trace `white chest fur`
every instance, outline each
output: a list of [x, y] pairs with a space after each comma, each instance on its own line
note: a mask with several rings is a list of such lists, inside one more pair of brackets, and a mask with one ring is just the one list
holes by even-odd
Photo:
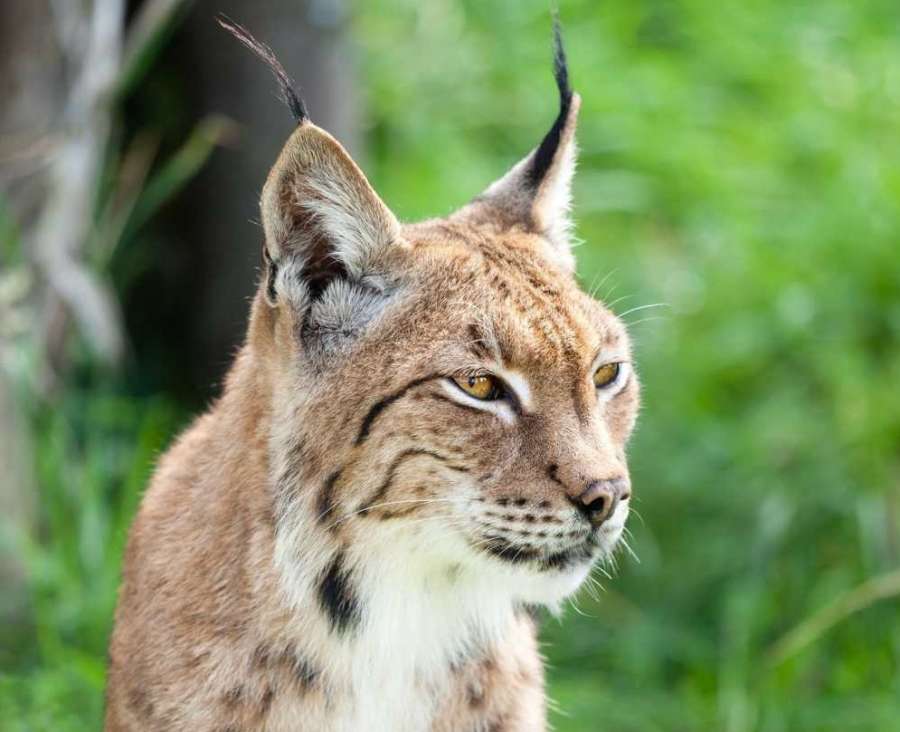
[[[305, 597], [297, 642], [311, 650], [322, 672], [323, 699], [311, 705], [308, 700], [295, 700], [273, 708], [268, 728], [274, 730], [320, 729], [347, 732], [363, 730], [391, 732], [419, 732], [429, 729], [438, 704], [446, 700], [460, 661], [486, 655], [505, 640], [515, 621], [513, 596], [493, 579], [460, 567], [424, 565], [409, 547], [396, 546], [395, 550], [359, 558], [348, 548], [343, 560], [352, 570], [353, 591], [359, 604], [359, 622], [339, 633], [322, 622], [321, 610], [308, 600], [315, 591], [313, 582], [304, 582]], [[303, 590], [295, 583], [291, 589], [295, 598]]]

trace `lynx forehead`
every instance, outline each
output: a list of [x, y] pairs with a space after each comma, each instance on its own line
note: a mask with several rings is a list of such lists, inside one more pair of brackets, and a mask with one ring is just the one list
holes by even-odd
[[632, 495], [624, 448], [637, 418], [638, 385], [625, 326], [608, 310], [576, 285], [568, 214], [579, 97], [572, 92], [557, 28], [555, 68], [561, 104], [556, 121], [536, 149], [473, 201], [447, 218], [400, 224], [338, 142], [310, 121], [305, 106], [271, 52], [237, 25], [222, 23], [273, 68], [297, 124], [267, 179], [261, 198], [264, 274], [254, 301], [246, 341], [229, 374], [223, 396], [162, 458], [131, 531], [110, 654], [107, 729], [274, 730], [541, 730], [545, 724], [543, 684], [531, 607], [555, 607], [582, 583], [594, 562], [611, 556], [623, 531]]

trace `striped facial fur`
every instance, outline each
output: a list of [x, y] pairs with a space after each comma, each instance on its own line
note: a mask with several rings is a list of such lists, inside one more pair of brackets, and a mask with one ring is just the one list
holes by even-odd
[[572, 92], [558, 35], [555, 67], [561, 107], [553, 127], [534, 150], [469, 204], [446, 218], [408, 224], [398, 222], [339, 143], [313, 123], [271, 52], [234, 24], [223, 24], [273, 67], [298, 124], [271, 171], [262, 193], [263, 271], [247, 333], [219, 401], [161, 459], [131, 531], [110, 654], [107, 730], [432, 730], [544, 730], [543, 678], [532, 615], [535, 605], [555, 608], [585, 580], [594, 562], [611, 557], [625, 527], [632, 491], [624, 449], [636, 420], [639, 388], [626, 329], [610, 310], [578, 289], [569, 239], [569, 194], [575, 159], [575, 126], [580, 100]]

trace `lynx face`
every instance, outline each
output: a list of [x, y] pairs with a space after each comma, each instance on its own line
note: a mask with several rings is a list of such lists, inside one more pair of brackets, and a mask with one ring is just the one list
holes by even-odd
[[[560, 47], [556, 66], [561, 98], [559, 118], [538, 148], [467, 206], [446, 219], [401, 226], [339, 144], [300, 113], [300, 123], [271, 172], [262, 196], [266, 273], [256, 307], [267, 334], [263, 346], [276, 374], [274, 417], [278, 427], [271, 443], [282, 571], [319, 548], [318, 531], [331, 542], [404, 567], [408, 575], [476, 581], [525, 602], [554, 603], [578, 587], [596, 558], [610, 555], [624, 530], [631, 490], [624, 449], [637, 415], [638, 384], [625, 327], [611, 312], [578, 289], [569, 244], [569, 190], [574, 164], [574, 134], [579, 98], [570, 91]], [[362, 557], [340, 555], [334, 570], [341, 577]], [[309, 514], [315, 515], [316, 530], [308, 530]]]
[[[610, 312], [578, 290], [570, 275], [541, 254], [542, 237], [522, 231], [504, 232], [462, 222], [434, 223], [403, 228], [402, 240], [377, 289], [357, 285], [341, 295], [370, 303], [384, 299], [383, 308], [358, 337], [336, 349], [310, 372], [302, 364], [307, 341], [318, 339], [325, 308], [313, 306], [307, 326], [289, 328], [287, 361], [296, 363], [297, 380], [291, 389], [308, 400], [294, 428], [324, 467], [317, 507], [323, 525], [353, 541], [404, 546], [411, 563], [493, 574], [514, 587], [524, 601], [551, 601], [577, 587], [594, 559], [613, 550], [627, 518], [630, 488], [623, 447], [635, 420], [638, 389], [625, 328]], [[341, 435], [320, 441], [316, 435]]]

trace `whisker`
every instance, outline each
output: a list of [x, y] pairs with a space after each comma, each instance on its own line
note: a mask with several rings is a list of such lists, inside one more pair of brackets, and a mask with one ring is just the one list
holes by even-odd
[[634, 307], [627, 310], [617, 315], [621, 319], [632, 313], [652, 308], [661, 307], [671, 307], [668, 303], [659, 302], [661, 303], [652, 303]]
[[575, 594], [574, 596], [569, 597], [568, 601], [576, 612], [584, 617], [585, 617], [597, 620], [596, 616], [594, 616], [581, 610], [577, 603]]
[[[629, 505], [629, 515], [634, 514], [643, 526], [647, 526], [645, 520], [641, 513], [633, 505]], [[632, 503], [640, 499], [636, 496], [632, 496], [631, 501]], [[630, 531], [626, 526], [626, 531]]]
[[630, 545], [624, 535], [620, 538], [620, 542], [634, 560], [639, 564], [641, 563], [639, 558]]
[[607, 292], [601, 299], [602, 302], [605, 302], [610, 299], [612, 295], [616, 292], [620, 283], [614, 281]]
[[619, 268], [613, 268], [601, 279], [599, 283], [595, 285], [593, 283], [589, 290], [589, 296], [593, 298], [597, 295], [596, 294], [610, 278], [615, 275]]
[[588, 578], [597, 591], [602, 594], [602, 593], [607, 592], [602, 582], [594, 576], [592, 571]]
[[631, 294], [623, 295], [608, 303], [604, 303], [608, 309], [613, 310], [614, 306], [620, 302], [635, 297], [636, 293]]
[[598, 592], [596, 583], [592, 581], [590, 574], [585, 579], [585, 581], [582, 587], [585, 591], [595, 603], [600, 603], [600, 597]]
[[658, 315], [639, 319], [635, 321], [631, 322], [626, 322], [627, 327], [633, 327], [639, 324], [644, 323], [649, 321], [660, 320], [666, 320], [668, 316]]
[[606, 565], [608, 567], [612, 574], [611, 574], [601, 567], [602, 572], [610, 579], [613, 579], [613, 575], [618, 573], [618, 562], [614, 553], [607, 555], [601, 559], [601, 563]]

